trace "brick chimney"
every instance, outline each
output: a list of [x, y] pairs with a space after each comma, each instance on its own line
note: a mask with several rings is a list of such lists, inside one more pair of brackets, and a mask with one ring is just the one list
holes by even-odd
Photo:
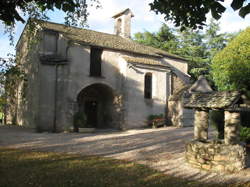
[[114, 32], [115, 34], [125, 38], [130, 38], [131, 36], [131, 18], [134, 17], [134, 16], [130, 9], [128, 8], [114, 15], [112, 18], [116, 19], [115, 20]]

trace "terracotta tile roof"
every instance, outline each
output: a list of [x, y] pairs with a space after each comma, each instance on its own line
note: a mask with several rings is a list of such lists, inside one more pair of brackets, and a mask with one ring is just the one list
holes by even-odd
[[183, 105], [187, 108], [197, 108], [212, 109], [210, 108], [217, 109], [223, 109], [231, 107], [239, 100], [241, 96], [240, 92], [236, 91], [225, 91], [221, 92], [203, 93], [193, 93], [190, 98], [188, 98], [186, 103]]
[[75, 27], [71, 27], [61, 24], [38, 20], [42, 28], [50, 30], [56, 31], [63, 34], [65, 37], [76, 42], [92, 46], [96, 46], [106, 48], [123, 51], [130, 52], [138, 54], [147, 55], [157, 57], [161, 57], [165, 56], [167, 57], [181, 60], [186, 61], [186, 60], [178, 56], [170, 54], [165, 51], [148, 46], [143, 45], [136, 42], [130, 39], [124, 38], [113, 34], [109, 34], [90, 30], [77, 28]]

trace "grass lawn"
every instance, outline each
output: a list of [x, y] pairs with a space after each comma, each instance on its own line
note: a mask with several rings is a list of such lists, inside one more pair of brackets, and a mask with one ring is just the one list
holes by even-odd
[[[209, 186], [221, 186], [219, 185], [206, 185], [194, 181], [190, 181], [165, 175], [162, 173], [149, 168], [146, 166], [125, 161], [93, 156], [85, 156], [57, 153], [32, 151], [16, 149], [10, 149], [0, 148], [0, 187], [55, 187], [59, 186], [61, 187], [82, 186], [86, 187], [91, 186], [120, 186], [118, 187], [127, 186], [127, 187], [134, 186], [162, 186], [166, 187], [168, 186], [172, 187], [189, 186], [200, 186], [204, 187]], [[232, 185], [230, 186], [241, 186], [250, 187], [250, 183], [246, 184]]]

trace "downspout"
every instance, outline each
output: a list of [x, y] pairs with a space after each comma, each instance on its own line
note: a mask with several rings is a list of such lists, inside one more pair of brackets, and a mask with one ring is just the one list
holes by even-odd
[[167, 90], [166, 105], [166, 111], [165, 113], [166, 117], [165, 115], [166, 124], [171, 124], [171, 120], [169, 118], [169, 105], [168, 101], [169, 103], [169, 98], [172, 94], [172, 81], [173, 83], [172, 76], [172, 72], [170, 69], [170, 72], [167, 72], [167, 86], [166, 84]]

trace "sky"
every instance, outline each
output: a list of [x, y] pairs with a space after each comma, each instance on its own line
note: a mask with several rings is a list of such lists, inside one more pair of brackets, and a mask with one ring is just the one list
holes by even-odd
[[[114, 21], [111, 17], [118, 12], [129, 7], [134, 14], [136, 16], [132, 18], [131, 29], [132, 35], [137, 32], [143, 32], [145, 31], [156, 32], [164, 22], [164, 16], [160, 15], [156, 15], [152, 10], [151, 12], [149, 4], [154, 0], [99, 0], [101, 4], [102, 8], [96, 9], [94, 6], [89, 8], [88, 25], [90, 26], [86, 29], [89, 29], [113, 34], [114, 28]], [[221, 29], [221, 32], [236, 32], [249, 26], [250, 26], [250, 15], [247, 15], [244, 20], [239, 16], [237, 12], [234, 12], [230, 6], [230, 1], [227, 0], [225, 4], [228, 8], [219, 21]], [[9, 45], [9, 42], [7, 34], [4, 34], [4, 26], [0, 23], [0, 57], [7, 57], [7, 53], [15, 53], [15, 47]], [[51, 22], [64, 23], [63, 15], [60, 11], [56, 11], [48, 13]], [[18, 23], [15, 29], [15, 43], [19, 38], [21, 33], [24, 27], [24, 24]], [[167, 24], [172, 27], [173, 25], [168, 22]]]

